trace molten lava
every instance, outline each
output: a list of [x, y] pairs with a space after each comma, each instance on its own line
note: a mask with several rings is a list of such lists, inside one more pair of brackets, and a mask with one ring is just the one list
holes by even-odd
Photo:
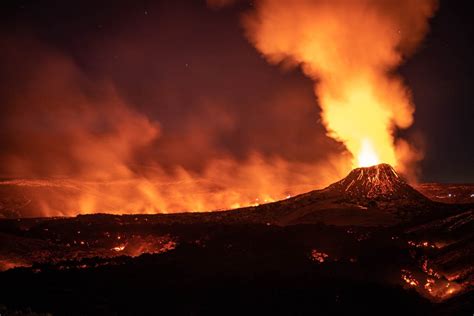
[[369, 140], [365, 139], [362, 143], [361, 150], [358, 157], [358, 167], [367, 167], [379, 164], [379, 159], [377, 155], [374, 150], [373, 146]]

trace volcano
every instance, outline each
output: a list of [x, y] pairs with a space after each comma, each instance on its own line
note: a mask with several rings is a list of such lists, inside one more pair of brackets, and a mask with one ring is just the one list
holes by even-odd
[[358, 168], [351, 171], [347, 177], [329, 186], [328, 189], [336, 191], [341, 194], [354, 198], [392, 200], [394, 199], [407, 198], [418, 195], [416, 191], [404, 181], [390, 165], [386, 164], [382, 164], [370, 167]]
[[280, 201], [272, 203], [226, 211], [195, 214], [170, 214], [162, 217], [167, 222], [190, 222], [197, 221], [231, 223], [260, 223], [280, 225], [309, 224], [321, 223], [333, 225], [382, 226], [390, 226], [414, 220], [433, 219], [443, 215], [447, 215], [460, 209], [467, 209], [463, 206], [444, 204], [430, 200], [411, 186], [388, 164], [380, 164], [374, 166], [354, 169], [344, 178], [320, 190], [315, 190]]
[[322, 223], [329, 225], [345, 226], [350, 225], [371, 227], [380, 226], [392, 226], [404, 223], [413, 223], [434, 220], [473, 208], [473, 204], [447, 204], [434, 201], [419, 192], [411, 186], [389, 164], [380, 164], [373, 166], [354, 169], [344, 178], [323, 189], [311, 191], [285, 200], [253, 207], [209, 214], [211, 217], [218, 216], [220, 220], [232, 222], [242, 222], [263, 223], [279, 225], [309, 224]]
[[[388, 164], [381, 164], [373, 166], [354, 169], [344, 178], [323, 189], [315, 190], [276, 202], [230, 210], [199, 213], [157, 214], [155, 218], [161, 222], [174, 223], [213, 222], [238, 223], [267, 223], [281, 225], [322, 222], [327, 224], [344, 225], [354, 224], [367, 226], [390, 225], [429, 213], [430, 216], [438, 212], [433, 210], [444, 210], [457, 206], [447, 206], [443, 203], [433, 201], [426, 197], [411, 186]], [[41, 203], [41, 198], [53, 196], [71, 197], [70, 186], [60, 183], [40, 186], [36, 185], [26, 186], [15, 182], [1, 186], [0, 197], [0, 215], [4, 204], [4, 216], [24, 214], [34, 214]], [[73, 187], [81, 192], [81, 188]]]
[[387, 164], [381, 164], [370, 167], [357, 168], [353, 170], [343, 179], [329, 186], [326, 190], [332, 191], [336, 194], [350, 198], [361, 203], [368, 203], [371, 201], [398, 201], [408, 199], [413, 200], [426, 200], [426, 198], [403, 180], [391, 166]]

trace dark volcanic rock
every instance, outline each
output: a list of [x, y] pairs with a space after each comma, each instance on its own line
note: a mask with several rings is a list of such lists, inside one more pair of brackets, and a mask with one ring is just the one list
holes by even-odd
[[381, 164], [376, 166], [353, 169], [348, 176], [324, 189], [312, 191], [286, 200], [264, 205], [225, 212], [226, 217], [237, 219], [245, 219], [252, 222], [267, 222], [282, 225], [315, 223], [320, 222], [337, 225], [378, 226], [389, 226], [423, 217], [430, 218], [457, 211], [457, 206], [440, 203], [432, 201], [417, 191], [403, 180], [389, 164]]
[[420, 192], [432, 200], [445, 203], [451, 203], [455, 204], [464, 203], [474, 203], [474, 184], [454, 184], [432, 183], [423, 183], [415, 185], [415, 188]]
[[450, 205], [431, 200], [406, 183], [402, 177], [388, 164], [381, 164], [375, 166], [363, 168], [358, 168], [351, 171], [347, 177], [331, 185], [324, 190], [329, 196], [337, 196], [347, 203], [351, 203], [371, 209], [376, 209], [393, 214], [401, 221], [422, 220], [429, 220], [459, 213], [472, 207], [472, 205], [464, 204], [452, 204]]
[[31, 308], [40, 312], [49, 311], [57, 315], [72, 315], [163, 314], [206, 315], [227, 313], [240, 315], [249, 311], [262, 314], [326, 314], [388, 314], [394, 314], [459, 315], [472, 313], [474, 274], [472, 266], [474, 255], [474, 215], [472, 206], [437, 203], [425, 197], [410, 186], [387, 164], [354, 170], [345, 178], [322, 190], [316, 190], [281, 201], [254, 207], [218, 212], [145, 215], [116, 215], [98, 214], [78, 216], [73, 218], [0, 219], [0, 272], [0, 301], [0, 314], [9, 312], [2, 305], [15, 309]]
[[351, 171], [347, 177], [329, 186], [327, 190], [332, 191], [336, 194], [361, 202], [366, 202], [372, 200], [390, 201], [407, 199], [414, 200], [426, 200], [428, 199], [409, 185], [402, 179], [390, 165], [386, 164], [381, 164], [371, 167], [357, 168]]
[[318, 190], [306, 193], [288, 200], [273, 204], [281, 203], [294, 210], [290, 213], [284, 216], [284, 223], [304, 222], [304, 223], [320, 221], [333, 224], [372, 226], [384, 226], [396, 224], [400, 222], [423, 218], [426, 219], [439, 217], [458, 212], [467, 207], [450, 205], [432, 201], [407, 184], [401, 176], [388, 164], [381, 164], [374, 166], [354, 169], [346, 177], [322, 190]]

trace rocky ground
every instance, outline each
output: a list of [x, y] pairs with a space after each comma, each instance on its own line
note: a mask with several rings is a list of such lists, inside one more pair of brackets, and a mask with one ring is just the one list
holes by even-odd
[[0, 314], [49, 313], [59, 315], [178, 314], [182, 315], [262, 313], [269, 314], [350, 314], [373, 313], [384, 314], [471, 315], [473, 310], [474, 262], [474, 208], [472, 204], [442, 203], [429, 199], [408, 185], [387, 164], [374, 167], [356, 169], [344, 179], [324, 189], [306, 193], [280, 202], [223, 212], [158, 215], [86, 215], [69, 218], [7, 219], [0, 220], [0, 294]]

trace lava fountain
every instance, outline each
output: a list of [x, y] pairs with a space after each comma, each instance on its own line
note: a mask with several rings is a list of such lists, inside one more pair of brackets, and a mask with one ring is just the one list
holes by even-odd
[[361, 167], [367, 167], [379, 164], [379, 159], [370, 141], [371, 140], [366, 139], [361, 142], [363, 143], [362, 144], [361, 149], [358, 156], [358, 166]]
[[401, 78], [394, 74], [394, 70], [410, 55], [415, 51], [428, 29], [428, 21], [437, 7], [435, 0], [385, 0], [310, 0], [288, 1], [260, 0], [256, 4], [256, 9], [244, 15], [243, 22], [248, 39], [267, 59], [270, 63], [301, 66], [302, 71], [315, 82], [315, 93], [322, 111], [321, 116], [329, 136], [343, 143], [353, 156], [352, 167], [369, 166], [383, 162], [405, 170], [405, 163], [416, 158], [411, 150], [399, 150], [398, 147], [409, 148], [406, 141], [395, 138], [394, 134], [399, 129], [406, 129], [412, 124], [414, 108], [409, 90], [405, 87]]

